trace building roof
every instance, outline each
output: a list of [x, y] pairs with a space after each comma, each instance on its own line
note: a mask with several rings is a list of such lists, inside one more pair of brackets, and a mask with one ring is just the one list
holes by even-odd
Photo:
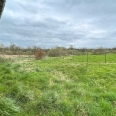
[[0, 0], [0, 17], [1, 17], [5, 4], [6, 0]]

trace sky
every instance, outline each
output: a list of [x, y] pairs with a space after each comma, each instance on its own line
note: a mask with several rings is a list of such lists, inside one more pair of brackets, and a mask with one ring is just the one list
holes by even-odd
[[93, 48], [104, 47], [111, 48], [116, 47], [116, 0], [6, 0], [6, 2], [4, 10], [2, 16], [0, 20], [0, 43], [2, 43], [7, 46], [12, 44], [13, 43], [17, 45], [22, 47], [35, 46], [46, 48], [51, 48], [56, 46], [60, 46], [67, 47], [72, 46], [76, 48]]

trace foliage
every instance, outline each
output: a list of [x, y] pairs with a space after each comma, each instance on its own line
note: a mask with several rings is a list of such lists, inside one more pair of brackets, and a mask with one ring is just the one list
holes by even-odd
[[35, 53], [35, 56], [36, 60], [41, 60], [45, 54], [43, 50], [41, 49], [39, 50]]
[[53, 57], [66, 56], [67, 55], [67, 51], [61, 47], [55, 47], [57, 48], [50, 49], [47, 54], [48, 56]]
[[107, 51], [108, 51], [106, 48], [100, 47], [96, 49], [92, 52], [92, 54], [97, 55], [103, 54]]
[[[101, 47], [93, 49], [94, 48], [76, 48], [71, 45], [69, 48], [61, 47], [57, 47], [50, 49], [43, 49], [45, 54], [48, 54], [48, 56], [54, 57], [63, 56], [69, 55], [67, 56], [74, 55], [83, 55], [87, 54], [87, 52], [90, 54], [96, 55], [99, 54], [97, 55], [102, 54], [104, 54], [105, 51], [107, 51], [111, 53], [116, 53], [116, 48], [105, 48]], [[0, 54], [15, 55], [35, 55], [36, 51], [40, 50], [41, 48], [37, 46], [29, 46], [25, 48], [21, 47], [11, 43], [10, 46], [6, 46], [8, 47], [4, 46], [1, 42], [0, 45]]]

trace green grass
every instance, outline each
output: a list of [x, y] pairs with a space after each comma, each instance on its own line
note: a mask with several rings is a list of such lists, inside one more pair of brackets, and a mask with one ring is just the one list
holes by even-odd
[[88, 64], [86, 61], [86, 55], [79, 56], [75, 56], [60, 58], [49, 58], [39, 61], [37, 61], [31, 58], [30, 60], [24, 59], [19, 59], [12, 62], [0, 63], [0, 116], [116, 116], [116, 58], [116, 54], [107, 54], [107, 61], [108, 62], [104, 63], [104, 55], [88, 55]]

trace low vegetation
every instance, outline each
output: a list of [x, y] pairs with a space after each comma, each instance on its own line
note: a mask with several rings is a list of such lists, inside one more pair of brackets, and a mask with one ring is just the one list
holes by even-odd
[[[74, 48], [73, 46], [67, 47], [69, 48], [61, 47], [57, 47], [59, 46], [49, 49], [43, 49], [39, 47], [35, 46], [29, 46], [25, 48], [18, 46], [14, 44], [12, 44], [9, 46], [4, 46], [1, 42], [0, 44], [0, 54], [9, 55], [28, 55], [32, 56], [30, 55], [35, 55], [41, 51], [41, 49], [43, 53], [44, 51], [44, 55], [46, 55], [52, 57], [68, 56], [73, 55], [86, 55], [87, 53], [91, 55], [91, 54], [96, 55], [101, 55], [105, 53], [105, 52], [110, 53], [116, 53], [116, 48], [106, 48], [100, 47], [95, 49], [87, 48]], [[35, 57], [38, 59], [36, 56]]]
[[44, 51], [41, 49], [39, 50], [35, 53], [35, 56], [36, 60], [41, 60], [45, 55]]
[[34, 58], [20, 57], [15, 58], [13, 61], [9, 60], [4, 62], [0, 62], [0, 116], [116, 116], [116, 69], [116, 54], [107, 54], [107, 63], [104, 62], [104, 55], [88, 55], [88, 63], [87, 60], [87, 55], [72, 56], [58, 57], [52, 58], [47, 56], [46, 59], [40, 60], [35, 60]]

